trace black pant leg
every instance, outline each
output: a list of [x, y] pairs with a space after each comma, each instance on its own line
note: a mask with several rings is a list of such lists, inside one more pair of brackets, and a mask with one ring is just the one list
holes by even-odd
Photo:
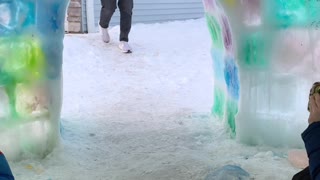
[[117, 7], [116, 4], [116, 0], [101, 0], [101, 4], [102, 6], [100, 14], [100, 20], [99, 25], [103, 28], [108, 28], [109, 26], [110, 21]]
[[129, 40], [128, 36], [131, 29], [132, 19], [133, 1], [134, 0], [120, 0], [118, 1], [118, 5], [120, 12], [120, 41], [124, 41], [128, 42]]
[[301, 171], [293, 176], [292, 180], [311, 180], [311, 176], [309, 171], [309, 167], [307, 167]]

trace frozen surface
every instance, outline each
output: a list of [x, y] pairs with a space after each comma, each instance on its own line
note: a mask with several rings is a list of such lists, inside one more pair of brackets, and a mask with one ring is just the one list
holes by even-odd
[[200, 180], [205, 178], [209, 173], [225, 165], [238, 165], [258, 180], [289, 180], [298, 170], [291, 166], [287, 159], [287, 149], [278, 149], [262, 146], [245, 146], [230, 139], [222, 122], [210, 118], [213, 95], [212, 59], [209, 52], [211, 44], [205, 19], [146, 25], [139, 24], [133, 26], [131, 37], [131, 44], [134, 50], [134, 54], [123, 54], [116, 48], [119, 31], [119, 27], [111, 28], [110, 34], [112, 39], [111, 44], [103, 44], [98, 34], [88, 35], [67, 35], [65, 39], [64, 63], [63, 67], [64, 75], [64, 101], [62, 111], [62, 137], [61, 146], [43, 160], [26, 160], [19, 162], [10, 162], [17, 180], [42, 180], [46, 179], [59, 180], [81, 179], [112, 180], [126, 180], [130, 179], [151, 180]]
[[250, 144], [266, 144], [276, 146], [304, 147], [299, 134], [307, 125], [308, 110], [307, 112], [308, 93], [313, 83], [320, 79], [320, 63], [319, 59], [320, 51], [320, 37], [319, 24], [320, 14], [317, 10], [320, 6], [320, 2], [315, 0], [306, 1], [296, 0], [287, 1], [277, 0], [244, 0], [240, 1], [234, 0], [204, 0], [207, 20], [212, 42], [212, 54], [215, 80], [213, 114], [219, 119], [223, 119], [229, 127], [230, 134], [245, 143]]
[[0, 0], [0, 140], [0, 148], [6, 155], [8, 159], [19, 159], [32, 156], [43, 157], [47, 155], [53, 149], [59, 138], [59, 124], [61, 105], [61, 79], [62, 55], [64, 31], [64, 19], [67, 1], [63, 0], [43, 0], [39, 1], [25, 0]]

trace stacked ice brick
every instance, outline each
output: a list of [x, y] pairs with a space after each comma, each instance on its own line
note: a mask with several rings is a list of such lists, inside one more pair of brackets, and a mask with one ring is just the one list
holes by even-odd
[[247, 144], [267, 144], [277, 146], [284, 146], [303, 147], [300, 134], [307, 125], [308, 111], [307, 113], [308, 92], [314, 81], [320, 81], [320, 1], [315, 0], [209, 0], [204, 0], [205, 11], [213, 45], [211, 50], [213, 61], [215, 83], [213, 113], [217, 118], [225, 121], [232, 136]]
[[4, 152], [10, 159], [16, 159], [27, 155], [44, 156], [53, 149], [59, 138], [59, 120], [61, 105], [61, 73], [64, 30], [64, 22], [67, 0], [43, 0], [39, 1], [31, 0], [0, 0], [0, 150]]

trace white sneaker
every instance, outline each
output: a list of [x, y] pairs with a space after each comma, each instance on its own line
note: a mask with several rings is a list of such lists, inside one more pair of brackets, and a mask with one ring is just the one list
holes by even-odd
[[124, 41], [120, 41], [119, 46], [118, 46], [121, 51], [125, 53], [131, 53], [132, 52], [132, 48], [129, 46], [128, 42]]
[[109, 43], [110, 41], [110, 37], [108, 32], [108, 28], [102, 28], [101, 26], [102, 35], [102, 39], [105, 43]]

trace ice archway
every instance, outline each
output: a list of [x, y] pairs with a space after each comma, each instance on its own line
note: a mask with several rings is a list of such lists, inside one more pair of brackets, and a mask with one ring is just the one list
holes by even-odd
[[212, 54], [215, 83], [214, 92], [214, 103], [212, 111], [217, 118], [225, 121], [229, 131], [232, 136], [247, 144], [267, 144], [277, 146], [287, 146], [302, 147], [300, 134], [307, 125], [307, 110], [308, 92], [314, 81], [319, 81], [320, 77], [320, 2], [316, 0], [292, 0], [288, 1], [280, 0], [203, 0], [207, 20], [212, 42], [211, 54]]

